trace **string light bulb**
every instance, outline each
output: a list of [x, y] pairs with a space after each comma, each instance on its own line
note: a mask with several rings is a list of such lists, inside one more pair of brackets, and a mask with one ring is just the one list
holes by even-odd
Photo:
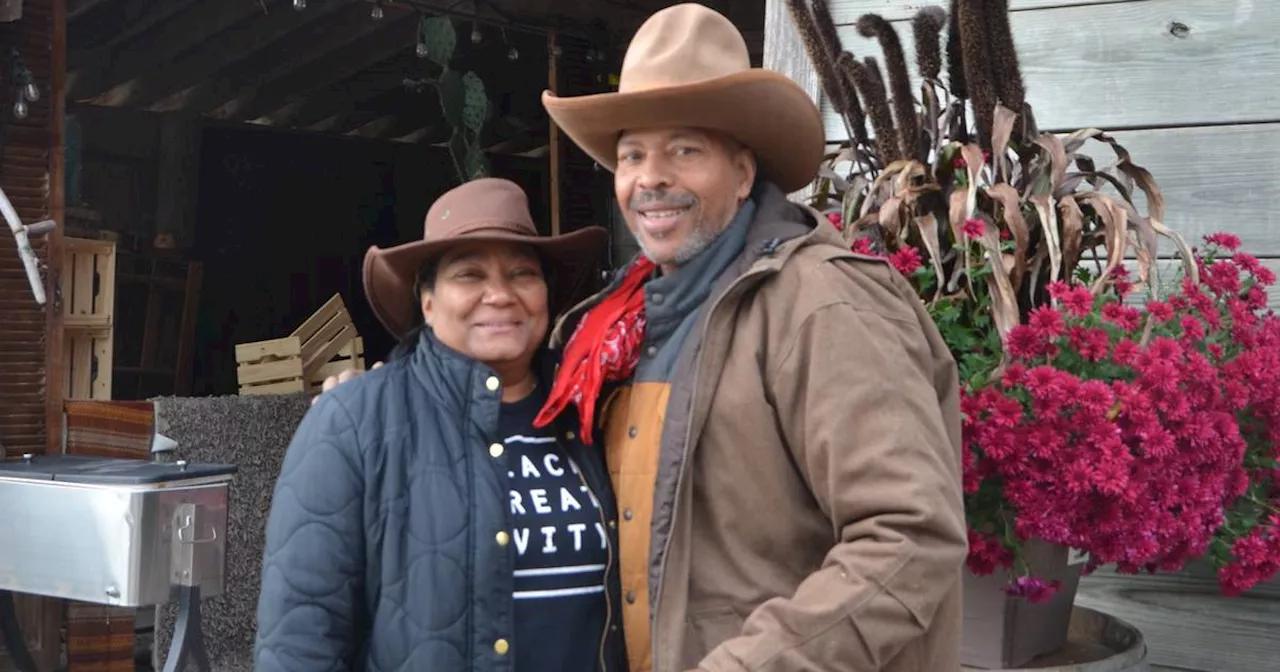
[[32, 82], [28, 82], [23, 89], [23, 94], [28, 101], [35, 102], [40, 99], [40, 92], [38, 87]]
[[511, 61], [516, 61], [519, 57], [519, 53], [516, 47], [512, 46], [508, 52], [508, 59]]
[[480, 30], [478, 26], [474, 25], [470, 37], [472, 44], [480, 44], [483, 40], [483, 35]]
[[293, 0], [293, 8], [298, 11], [306, 10], [307, 5], [306, 0]]
[[28, 114], [28, 104], [25, 98], [19, 98], [15, 103], [13, 107], [13, 114], [18, 119], [25, 119]]
[[375, 4], [371, 11], [371, 18], [376, 21], [384, 19], [384, 11], [381, 4]]
[[416, 46], [415, 53], [418, 58], [425, 58], [428, 56], [429, 52], [427, 45], [423, 42], [419, 41]]

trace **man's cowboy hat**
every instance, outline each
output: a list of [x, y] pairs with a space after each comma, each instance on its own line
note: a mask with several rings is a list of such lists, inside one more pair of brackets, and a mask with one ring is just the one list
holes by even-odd
[[363, 281], [367, 300], [378, 319], [396, 337], [404, 337], [420, 319], [420, 301], [415, 292], [416, 276], [423, 265], [456, 244], [480, 241], [514, 242], [531, 246], [549, 263], [552, 278], [548, 278], [552, 295], [574, 291], [578, 283], [597, 263], [607, 241], [607, 231], [599, 226], [588, 227], [560, 236], [539, 236], [530, 213], [526, 194], [518, 185], [505, 179], [484, 178], [465, 183], [448, 191], [432, 204], [425, 218], [423, 239], [388, 248], [370, 247], [363, 260]]
[[780, 73], [751, 67], [748, 51], [741, 33], [727, 18], [706, 6], [690, 3], [666, 8], [652, 15], [637, 31], [624, 57], [617, 92], [562, 98], [547, 91], [542, 96], [544, 107], [562, 130], [591, 157], [611, 171], [616, 168], [616, 144], [623, 129], [690, 127], [723, 131], [756, 152], [761, 174], [787, 192], [801, 189], [815, 178], [824, 150], [824, 131], [820, 112], [804, 90]]

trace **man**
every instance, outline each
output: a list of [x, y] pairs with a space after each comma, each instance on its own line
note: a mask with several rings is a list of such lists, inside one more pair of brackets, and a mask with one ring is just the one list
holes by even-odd
[[787, 201], [784, 194], [814, 179], [825, 141], [819, 112], [803, 90], [778, 73], [751, 68], [743, 37], [724, 16], [695, 3], [658, 11], [637, 32], [624, 59], [618, 92], [565, 99], [544, 93], [544, 106], [565, 134], [614, 174], [617, 200], [644, 253], [620, 272], [610, 287], [567, 313], [551, 339], [564, 356], [540, 422], [548, 422], [570, 403], [580, 407], [583, 439], [603, 442], [618, 500], [624, 634], [632, 672], [732, 671], [949, 672], [959, 669], [962, 564], [967, 551], [960, 476], [960, 424], [955, 363], [906, 280], [881, 260], [854, 254], [815, 212]]
[[778, 73], [751, 68], [744, 39], [726, 17], [698, 4], [684, 4], [658, 11], [638, 30], [624, 58], [618, 92], [565, 99], [544, 92], [543, 105], [564, 133], [614, 175], [617, 201], [644, 254], [620, 272], [612, 286], [565, 315], [552, 342], [564, 355], [542, 422], [572, 403], [583, 409], [583, 437], [591, 437], [590, 415], [597, 407], [618, 500], [625, 637], [633, 672], [778, 670], [942, 672], [959, 669], [962, 564], [967, 551], [960, 471], [960, 429], [956, 365], [906, 280], [880, 260], [855, 255], [815, 213], [784, 198], [814, 179], [825, 146], [820, 113], [802, 89]]

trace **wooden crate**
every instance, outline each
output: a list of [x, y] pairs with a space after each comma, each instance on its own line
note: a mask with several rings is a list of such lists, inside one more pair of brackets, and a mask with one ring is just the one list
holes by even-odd
[[114, 241], [77, 238], [64, 238], [65, 250], [64, 266], [61, 277], [61, 288], [64, 316], [64, 326], [68, 329], [110, 329], [113, 319], [115, 291], [116, 245]]
[[240, 395], [283, 394], [305, 391], [301, 342], [295, 335], [279, 339], [240, 344], [235, 347], [239, 388]]
[[308, 390], [312, 392], [319, 392], [324, 380], [330, 376], [336, 375], [348, 370], [365, 371], [363, 343], [362, 338], [353, 338], [332, 360], [323, 365], [308, 377]]
[[335, 294], [319, 309], [290, 335], [300, 341], [303, 369], [309, 379], [311, 374], [330, 361], [358, 335], [340, 294]]
[[363, 370], [363, 345], [340, 296], [336, 294], [291, 334], [283, 338], [236, 345], [236, 355], [240, 395], [283, 394], [316, 390], [327, 376], [352, 368]]
[[64, 334], [64, 382], [65, 398], [85, 400], [110, 400], [112, 395], [113, 340], [111, 328], [93, 329], [79, 327], [67, 329]]

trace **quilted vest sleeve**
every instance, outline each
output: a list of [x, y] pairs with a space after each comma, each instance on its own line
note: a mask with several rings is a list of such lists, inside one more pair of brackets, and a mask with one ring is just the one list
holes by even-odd
[[364, 547], [363, 503], [364, 495], [364, 470], [352, 418], [333, 395], [325, 395], [304, 418], [290, 443], [275, 489], [267, 526], [255, 648], [255, 671], [270, 672], [355, 669], [357, 642], [363, 638], [356, 630], [357, 610], [363, 609]]

